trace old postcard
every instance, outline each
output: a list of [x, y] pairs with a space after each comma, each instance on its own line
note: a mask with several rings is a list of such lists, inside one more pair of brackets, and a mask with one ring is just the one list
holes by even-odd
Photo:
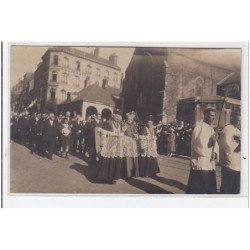
[[242, 48], [193, 48], [159, 47], [106, 47], [10, 45], [11, 100], [10, 137], [10, 193], [128, 194], [239, 194], [241, 190], [241, 62]]

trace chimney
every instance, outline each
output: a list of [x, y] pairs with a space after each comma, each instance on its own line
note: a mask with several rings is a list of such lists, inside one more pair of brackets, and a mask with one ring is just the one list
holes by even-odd
[[100, 49], [101, 48], [97, 47], [94, 49], [94, 55], [97, 59], [99, 57]]
[[114, 53], [109, 56], [109, 60], [112, 64], [117, 65], [117, 55]]

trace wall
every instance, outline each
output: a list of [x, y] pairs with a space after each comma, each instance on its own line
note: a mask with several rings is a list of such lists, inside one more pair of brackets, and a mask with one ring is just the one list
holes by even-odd
[[177, 104], [179, 99], [201, 96], [215, 96], [217, 88], [217, 83], [228, 75], [231, 71], [212, 66], [212, 65], [188, 58], [170, 50], [170, 51], [167, 57], [167, 62], [168, 66], [165, 78], [166, 83], [165, 94], [165, 101], [163, 110], [166, 115], [168, 122], [174, 121], [176, 117], [177, 109]]

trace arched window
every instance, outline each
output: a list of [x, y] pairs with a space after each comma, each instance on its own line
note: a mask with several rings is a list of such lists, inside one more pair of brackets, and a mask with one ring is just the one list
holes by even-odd
[[53, 82], [57, 82], [57, 73], [58, 72], [54, 71], [52, 73], [52, 80]]
[[69, 59], [66, 57], [64, 57], [63, 62], [63, 66], [68, 67], [69, 67]]
[[195, 81], [195, 95], [198, 96], [202, 96], [203, 92], [203, 85], [204, 81], [202, 77], [197, 77]]
[[76, 64], [76, 68], [79, 72], [80, 69], [80, 65], [81, 66], [79, 61], [77, 61]]
[[56, 66], [58, 66], [58, 62], [59, 60], [58, 55], [54, 55], [53, 60], [53, 64]]

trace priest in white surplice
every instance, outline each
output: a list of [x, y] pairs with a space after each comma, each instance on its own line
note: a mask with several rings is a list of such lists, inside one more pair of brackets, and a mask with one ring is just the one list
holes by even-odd
[[220, 153], [219, 162], [221, 166], [222, 183], [221, 186], [221, 193], [228, 194], [238, 194], [240, 191], [240, 164], [241, 152], [240, 148], [241, 140], [241, 134], [240, 130], [241, 124], [241, 116], [240, 111], [236, 110], [231, 114], [231, 124], [226, 125], [223, 129], [220, 135], [219, 139]]
[[217, 190], [216, 187], [215, 161], [217, 157], [218, 148], [217, 139], [218, 136], [216, 135], [213, 127], [212, 127], [216, 114], [215, 109], [211, 108], [207, 108], [204, 112], [204, 120], [196, 125], [194, 129], [192, 135], [191, 148], [190, 169], [190, 173], [186, 193], [191, 194], [215, 194]]

